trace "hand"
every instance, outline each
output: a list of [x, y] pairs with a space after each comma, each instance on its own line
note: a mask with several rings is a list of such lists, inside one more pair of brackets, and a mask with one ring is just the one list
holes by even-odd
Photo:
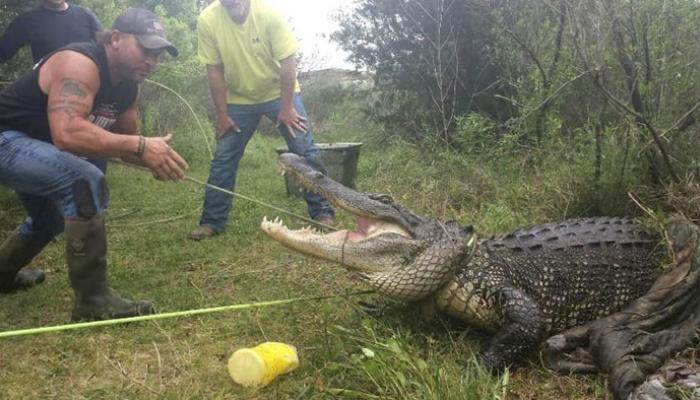
[[307, 132], [307, 128], [306, 124], [307, 120], [306, 118], [298, 114], [292, 106], [288, 108], [283, 108], [278, 115], [277, 121], [278, 125], [282, 125], [286, 126], [288, 131], [292, 138], [296, 138], [296, 132], [305, 133]]
[[227, 115], [220, 115], [222, 116], [217, 116], [216, 137], [218, 139], [222, 137], [225, 134], [230, 131], [237, 133], [241, 132], [236, 123]]
[[149, 137], [145, 138], [144, 152], [142, 158], [143, 163], [152, 171], [155, 178], [162, 181], [171, 180], [179, 180], [185, 177], [184, 171], [189, 167], [184, 159], [171, 148], [169, 144], [172, 138], [171, 133], [163, 137]]

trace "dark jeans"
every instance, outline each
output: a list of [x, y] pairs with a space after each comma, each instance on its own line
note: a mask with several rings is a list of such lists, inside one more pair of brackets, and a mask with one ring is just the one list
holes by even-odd
[[[59, 149], [52, 144], [34, 139], [19, 131], [0, 132], [0, 184], [14, 189], [29, 215], [19, 228], [21, 235], [38, 241], [47, 242], [64, 230], [64, 219], [77, 219], [103, 214], [108, 205], [104, 175], [100, 169], [91, 162]], [[78, 189], [75, 184], [78, 180], [82, 183]]]
[[[228, 132], [218, 140], [216, 152], [211, 164], [208, 183], [228, 190], [234, 190], [239, 163], [244, 153], [246, 145], [257, 128], [261, 118], [266, 116], [275, 122], [280, 111], [280, 100], [271, 101], [253, 105], [228, 105], [228, 113], [242, 132]], [[298, 114], [307, 118], [307, 133], [297, 133], [296, 137], [292, 137], [284, 126], [279, 126], [279, 131], [287, 143], [289, 150], [305, 158], [309, 164], [324, 172], [324, 168], [318, 157], [319, 152], [313, 140], [313, 136], [307, 114], [299, 94], [295, 94], [293, 101], [294, 106]], [[230, 195], [208, 188], [206, 188], [203, 211], [200, 221], [200, 225], [207, 225], [219, 233], [225, 228], [232, 205], [233, 200]], [[317, 220], [327, 217], [334, 217], [334, 211], [328, 202], [318, 195], [305, 191], [304, 196], [310, 217]]]

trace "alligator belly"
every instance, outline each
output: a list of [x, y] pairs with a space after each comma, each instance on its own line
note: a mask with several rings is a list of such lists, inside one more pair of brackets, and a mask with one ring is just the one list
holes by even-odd
[[464, 281], [453, 280], [442, 289], [435, 295], [435, 302], [439, 311], [452, 317], [458, 319], [467, 323], [471, 326], [488, 331], [496, 331], [502, 324], [500, 316], [494, 304], [489, 303], [486, 298], [472, 283]]

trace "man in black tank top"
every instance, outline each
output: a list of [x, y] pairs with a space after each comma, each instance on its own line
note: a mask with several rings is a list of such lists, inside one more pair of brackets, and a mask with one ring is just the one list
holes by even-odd
[[72, 320], [94, 320], [153, 313], [151, 302], [125, 300], [107, 286], [106, 278], [106, 238], [104, 216], [109, 197], [103, 172], [82, 157], [103, 158], [117, 157], [149, 168], [158, 180], [180, 180], [188, 164], [168, 145], [172, 137], [144, 137], [139, 134], [137, 112], [138, 84], [151, 72], [164, 49], [174, 56], [178, 52], [167, 39], [162, 26], [151, 11], [131, 8], [116, 18], [113, 29], [99, 34], [99, 43], [72, 44], [49, 55], [29, 73], [20, 78], [0, 94], [0, 184], [14, 189], [28, 212], [27, 220], [0, 247], [0, 292], [9, 292], [32, 286], [44, 280], [42, 271], [24, 269], [52, 238], [65, 230], [66, 258], [71, 286], [76, 294]]
[[[75, 42], [90, 42], [96, 40], [96, 35], [102, 28], [100, 21], [90, 10], [67, 2], [63, 0], [43, 0], [37, 7], [18, 16], [8, 25], [0, 39], [0, 64], [10, 60], [24, 45], [29, 45], [33, 60], [35, 64], [48, 54], [62, 47]], [[104, 172], [106, 172], [107, 164], [106, 160], [99, 160], [94, 159], [89, 160]]]

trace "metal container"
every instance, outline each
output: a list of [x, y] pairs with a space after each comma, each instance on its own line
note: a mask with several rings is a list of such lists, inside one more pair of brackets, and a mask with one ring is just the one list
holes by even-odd
[[[361, 143], [316, 143], [321, 160], [325, 166], [327, 171], [327, 176], [349, 188], [355, 189], [355, 180], [360, 151]], [[291, 177], [285, 175], [285, 183], [286, 191], [288, 196], [301, 196], [301, 191]], [[278, 155], [289, 152], [288, 148], [278, 148], [276, 151]]]

